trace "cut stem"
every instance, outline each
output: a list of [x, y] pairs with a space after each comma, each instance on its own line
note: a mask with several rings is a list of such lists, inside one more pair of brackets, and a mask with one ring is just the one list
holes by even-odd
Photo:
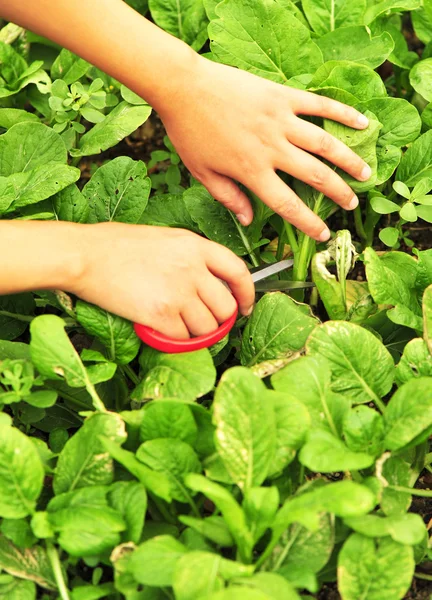
[[46, 543], [47, 555], [49, 559], [58, 589], [61, 600], [70, 600], [69, 591], [65, 582], [58, 554], [56, 549], [53, 543], [47, 540]]

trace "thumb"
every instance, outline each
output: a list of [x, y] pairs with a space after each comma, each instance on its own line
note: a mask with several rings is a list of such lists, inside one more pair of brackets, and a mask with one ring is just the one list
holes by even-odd
[[253, 210], [249, 199], [231, 179], [225, 176], [212, 172], [202, 183], [214, 198], [235, 214], [240, 223], [244, 226], [249, 225], [253, 219]]

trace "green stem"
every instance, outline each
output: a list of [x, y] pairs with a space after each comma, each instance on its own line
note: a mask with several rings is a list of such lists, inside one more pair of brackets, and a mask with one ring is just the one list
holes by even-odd
[[131, 365], [124, 365], [122, 368], [123, 371], [135, 385], [138, 385], [140, 382], [139, 378], [130, 366]]
[[377, 395], [374, 395], [374, 396], [372, 399], [381, 413], [385, 413], [384, 412], [386, 408], [385, 404], [382, 401]]
[[388, 488], [398, 492], [405, 493], [416, 496], [428, 498], [432, 498], [432, 490], [427, 490], [405, 487], [403, 486], [389, 485]]
[[288, 242], [294, 255], [298, 253], [299, 249], [298, 242], [293, 226], [288, 222], [284, 220], [284, 224], [285, 232], [287, 236]]
[[48, 541], [46, 543], [47, 555], [50, 561], [55, 580], [57, 584], [58, 589], [61, 600], [70, 600], [69, 590], [64, 579], [58, 554], [56, 549], [52, 542]]
[[275, 565], [271, 571], [277, 571], [281, 567], [285, 560], [289, 552], [289, 551], [301, 532], [301, 528], [298, 524], [293, 534], [292, 533], [290, 538], [283, 550], [279, 556], [277, 561]]
[[367, 236], [364, 227], [362, 219], [361, 208], [359, 204], [354, 210], [354, 219], [356, 232], [363, 244], [363, 245], [367, 244]]
[[177, 522], [176, 518], [172, 515], [170, 513], [164, 504], [163, 501], [153, 494], [149, 494], [154, 505], [166, 522], [176, 526]]
[[413, 576], [419, 579], [428, 581], [432, 581], [432, 575], [428, 575], [423, 573], [415, 572]]
[[[12, 318], [16, 320], [29, 323], [33, 321], [37, 317], [33, 315], [25, 315], [17, 313], [9, 312], [11, 311], [0, 310], [0, 316], [6, 317], [8, 318]], [[72, 319], [65, 318], [64, 321], [66, 327], [72, 327], [78, 325], [76, 321]]]
[[86, 384], [86, 389], [92, 399], [94, 410], [101, 412], [108, 412], [103, 402], [99, 396], [94, 386], [86, 376], [85, 380]]
[[241, 238], [244, 246], [248, 252], [251, 262], [254, 267], [258, 267], [260, 263], [256, 256], [248, 238], [245, 233], [244, 229], [238, 221], [235, 215], [230, 211], [230, 214], [233, 220]]

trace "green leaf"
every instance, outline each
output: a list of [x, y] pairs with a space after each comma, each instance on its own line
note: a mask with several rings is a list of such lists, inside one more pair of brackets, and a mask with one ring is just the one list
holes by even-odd
[[423, 97], [430, 102], [432, 101], [432, 85], [431, 81], [432, 75], [432, 58], [419, 61], [416, 65], [414, 65], [410, 72], [410, 82], [413, 88]]
[[25, 110], [13, 108], [0, 108], [0, 127], [5, 129], [9, 129], [13, 126], [19, 123], [28, 121], [33, 122], [38, 122], [39, 118], [33, 113], [28, 112]]
[[145, 516], [147, 508], [147, 495], [144, 486], [140, 483], [132, 481], [116, 481], [110, 488], [108, 495], [110, 505], [122, 516], [126, 524], [126, 531], [122, 533], [122, 542], [130, 542], [139, 543], [143, 529]]
[[410, 586], [414, 572], [413, 548], [400, 544], [387, 537], [375, 540], [356, 533], [350, 536], [343, 546], [338, 558], [338, 587], [342, 596], [343, 600], [357, 600], [363, 597], [369, 600], [399, 600], [404, 597]]
[[224, 580], [221, 575], [220, 570], [222, 558], [219, 555], [208, 552], [202, 552], [196, 551], [187, 553], [180, 558], [177, 563], [174, 572], [174, 576], [172, 584], [176, 600], [201, 600], [206, 594], [210, 594], [224, 588]]
[[140, 219], [139, 223], [148, 225], [168, 227], [176, 227], [198, 232], [198, 228], [187, 209], [183, 194], [158, 194], [152, 196], [149, 200], [146, 208]]
[[[293, 76], [305, 73], [314, 73], [323, 61], [322, 54], [319, 48], [311, 39], [309, 30], [288, 11], [272, 0], [263, 0], [257, 3], [252, 0], [229, 0], [218, 5], [217, 10], [218, 19], [210, 22], [209, 31], [212, 52], [219, 62], [238, 67], [279, 83], [285, 83]], [[289, 30], [290, 36], [285, 35]]]
[[128, 157], [120, 156], [98, 168], [90, 180], [83, 188], [83, 194], [89, 203], [90, 211], [89, 222], [121, 222], [134, 224], [139, 222], [146, 207], [150, 192], [151, 184], [145, 164], [141, 161], [135, 161]]
[[383, 98], [373, 98], [361, 103], [357, 108], [363, 112], [367, 110], [371, 111], [382, 125], [379, 135], [377, 145], [383, 148], [390, 146], [394, 146], [400, 148], [412, 143], [419, 136], [421, 129], [421, 120], [417, 108], [406, 100], [401, 98], [385, 97]]
[[90, 156], [94, 154], [98, 154], [114, 146], [120, 141], [132, 133], [146, 121], [150, 115], [152, 109], [149, 105], [133, 106], [124, 101], [116, 106], [102, 122], [97, 124], [89, 131], [83, 135], [80, 141], [79, 149], [71, 151], [71, 155], [75, 157], [86, 156]]
[[420, 40], [425, 44], [427, 44], [432, 41], [432, 15], [424, 7], [416, 10], [412, 12], [411, 17], [415, 33]]
[[24, 433], [3, 423], [0, 427], [0, 515], [5, 518], [12, 518], [16, 519], [24, 517], [34, 512], [37, 500], [41, 492], [44, 478], [44, 469], [36, 449], [32, 442]]
[[50, 390], [43, 390], [37, 391], [31, 393], [24, 398], [25, 402], [30, 405], [35, 407], [42, 408], [46, 408], [50, 407], [54, 405], [57, 399], [57, 392]]
[[219, 454], [229, 474], [241, 489], [246, 490], [254, 486], [260, 485], [266, 478], [274, 456], [276, 431], [272, 404], [264, 398], [272, 392], [266, 392], [264, 384], [246, 368], [236, 367], [225, 372], [217, 388], [213, 405], [213, 421], [216, 426], [216, 446]]
[[213, 388], [216, 377], [216, 371], [209, 351], [205, 349], [199, 351], [179, 354], [167, 354], [156, 351], [149, 347], [144, 347], [140, 357], [140, 361], [144, 377], [139, 387], [139, 398], [177, 398], [191, 402], [209, 392]]
[[310, 309], [307, 305], [299, 304], [283, 293], [277, 292], [265, 295], [257, 304], [245, 328], [242, 340], [241, 353], [241, 361], [243, 365], [250, 366], [262, 361], [291, 356], [303, 348], [309, 335], [318, 324], [318, 320], [312, 316]]
[[169, 0], [168, 2], [160, 0], [149, 0], [149, 6], [152, 17], [157, 25], [165, 30], [169, 33], [181, 39], [197, 51], [201, 49], [207, 39], [207, 27], [208, 21], [202, 0]]
[[[56, 583], [48, 557], [44, 548], [38, 545], [30, 549], [21, 550], [3, 536], [0, 536], [0, 568], [15, 577], [33, 582], [47, 590], [53, 591], [57, 589]], [[11, 599], [16, 597], [8, 596]]]
[[[392, 357], [386, 348], [373, 334], [359, 326], [351, 323], [334, 321], [326, 323], [316, 328], [310, 336], [306, 345], [306, 353], [311, 356], [323, 356], [328, 360], [331, 372], [332, 390], [342, 393], [357, 403], [365, 403], [377, 398], [380, 399], [389, 392], [392, 386], [394, 377], [394, 365]], [[357, 351], [362, 347], [362, 352]]]
[[120, 533], [126, 529], [126, 525], [120, 514], [109, 506], [106, 497], [108, 488], [101, 486], [84, 488], [59, 495], [50, 500], [47, 509], [49, 522], [54, 531], [59, 535], [58, 540], [61, 547], [72, 556], [80, 557], [93, 556], [100, 553], [109, 552], [120, 542]]
[[432, 206], [424, 205], [422, 206], [417, 206], [416, 209], [417, 214], [420, 218], [429, 223], [432, 223]]
[[386, 227], [379, 232], [379, 239], [387, 246], [391, 248], [395, 246], [399, 238], [399, 232], [396, 228], [390, 227]]
[[128, 572], [131, 573], [136, 581], [141, 584], [156, 587], [172, 586], [176, 564], [187, 551], [186, 547], [171, 536], [167, 535], [162, 535], [153, 538], [140, 545], [133, 553], [128, 564]]
[[68, 85], [74, 83], [80, 79], [86, 74], [90, 67], [90, 64], [81, 58], [77, 56], [68, 50], [63, 48], [51, 67], [51, 75], [52, 79], [61, 79]]
[[186, 525], [210, 540], [220, 547], [230, 547], [234, 546], [234, 541], [232, 536], [223, 517], [217, 516], [212, 516], [202, 519], [198, 519], [194, 517], [184, 516], [179, 516], [180, 522]]
[[0, 598], [3, 600], [7, 600], [11, 598], [15, 600], [36, 600], [36, 587], [33, 582], [20, 579], [16, 579], [11, 577], [10, 580], [0, 582]]
[[[410, 487], [410, 483], [412, 472], [409, 464], [402, 459], [396, 456], [392, 456], [384, 462], [382, 470], [382, 478], [387, 481], [390, 485], [406, 487]], [[382, 491], [381, 501], [380, 502], [383, 513], [388, 516], [397, 516], [404, 515], [409, 508], [411, 504], [412, 497], [407, 493], [394, 490], [389, 487], [384, 487]]]
[[376, 145], [382, 125], [370, 111], [365, 111], [365, 115], [369, 118], [369, 127], [363, 130], [356, 130], [335, 121], [324, 120], [324, 129], [334, 137], [341, 141], [365, 161], [370, 167], [372, 171], [371, 178], [365, 182], [360, 182], [345, 173], [341, 171], [340, 173], [342, 177], [350, 186], [355, 192], [363, 192], [374, 187], [377, 174], [377, 162]]
[[299, 456], [300, 462], [309, 469], [316, 472], [329, 473], [340, 471], [358, 470], [367, 468], [374, 464], [375, 460], [374, 456], [361, 452], [353, 452], [341, 441], [329, 432], [319, 429], [310, 432], [309, 437], [306, 443], [300, 451]]
[[366, 9], [366, 0], [360, 0], [354, 4], [348, 0], [331, 0], [331, 3], [327, 0], [302, 0], [302, 6], [308, 20], [313, 30], [320, 36], [340, 28], [363, 24], [363, 16]]
[[243, 504], [243, 508], [245, 515], [248, 528], [251, 533], [255, 543], [261, 539], [267, 529], [271, 528], [275, 516], [279, 506], [279, 492], [277, 487], [257, 487], [253, 488], [249, 488], [245, 493]]
[[426, 377], [419, 377], [410, 380], [399, 388], [388, 403], [384, 416], [386, 428], [386, 447], [391, 450], [397, 450], [405, 446], [418, 436], [424, 433], [429, 433], [429, 429], [432, 425], [432, 378]]
[[70, 185], [54, 195], [50, 200], [52, 205], [53, 211], [57, 220], [79, 223], [87, 223], [88, 221], [90, 210], [86, 199], [76, 185]]
[[107, 349], [110, 360], [114, 361], [121, 365], [127, 364], [135, 358], [140, 348], [140, 341], [134, 331], [132, 323], [122, 318], [112, 314], [94, 305], [79, 300], [76, 305], [76, 312], [78, 321], [90, 335], [94, 335]]
[[140, 428], [140, 439], [144, 441], [162, 438], [174, 438], [185, 442], [193, 447], [197, 439], [198, 429], [191, 408], [183, 403], [176, 401], [161, 400], [147, 404], [144, 409]]
[[426, 290], [423, 297], [424, 328], [425, 332], [425, 340], [428, 346], [429, 350], [432, 356], [432, 286], [429, 286]]
[[404, 349], [401, 359], [396, 368], [396, 381], [400, 386], [412, 379], [420, 377], [432, 377], [432, 356], [429, 350], [426, 342], [423, 339], [417, 338], [408, 342]]
[[186, 502], [190, 501], [190, 495], [183, 481], [186, 474], [191, 473], [200, 473], [202, 469], [200, 462], [192, 447], [178, 439], [167, 438], [147, 441], [140, 446], [137, 452], [137, 459], [156, 472], [162, 473], [167, 477], [170, 482], [170, 491], [172, 498], [182, 502]]
[[183, 201], [192, 219], [197, 225], [205, 236], [214, 241], [227, 247], [235, 253], [240, 256], [247, 254], [248, 250], [251, 246], [247, 236], [247, 228], [242, 227], [238, 222], [236, 217], [220, 203], [214, 200], [210, 193], [201, 185], [194, 185], [183, 193]]
[[346, 444], [351, 451], [358, 452], [365, 452], [370, 455], [375, 456], [380, 455], [383, 449], [384, 427], [384, 423], [381, 415], [376, 411], [364, 405], [360, 405], [355, 407], [349, 411], [345, 418], [343, 426], [343, 433]]
[[432, 177], [432, 131], [427, 131], [416, 140], [407, 150], [402, 159], [396, 174], [397, 179], [404, 182], [409, 187], [413, 186], [425, 177]]
[[398, 516], [382, 517], [375, 515], [367, 515], [359, 517], [353, 517], [344, 520], [345, 524], [356, 532], [361, 534], [366, 537], [377, 538], [389, 536], [396, 542], [406, 545], [416, 545], [421, 543], [425, 536], [426, 532], [425, 525], [420, 515], [411, 513]]
[[412, 203], [411, 202], [407, 202], [402, 206], [400, 210], [400, 214], [401, 218], [408, 222], [413, 222], [417, 221], [417, 210], [416, 206]]
[[377, 2], [369, 2], [367, 10], [364, 16], [364, 21], [365, 25], [369, 25], [372, 21], [382, 14], [386, 13], [387, 14], [395, 12], [414, 10], [414, 11], [421, 6], [421, 0], [382, 0]]
[[30, 525], [28, 521], [24, 519], [3, 519], [0, 529], [2, 534], [15, 544], [18, 548], [29, 548], [35, 544], [37, 540], [33, 533]]
[[83, 487], [105, 485], [110, 484], [113, 479], [113, 463], [110, 455], [104, 449], [99, 437], [103, 435], [113, 441], [122, 442], [126, 437], [125, 426], [120, 416], [113, 413], [105, 414], [95, 413], [86, 420], [81, 428], [66, 443], [58, 459], [53, 485], [54, 491], [57, 495]]
[[370, 204], [373, 210], [379, 214], [389, 214], [399, 212], [400, 206], [397, 204], [384, 198], [379, 196], [374, 196], [371, 200]]
[[[339, 94], [342, 92], [345, 99], [345, 103], [356, 105], [359, 101], [367, 101], [373, 98], [385, 98], [387, 95], [386, 89], [380, 76], [374, 71], [365, 65], [348, 61], [328, 61], [316, 71], [308, 87], [312, 91], [318, 91], [333, 98], [334, 93]], [[352, 130], [341, 125], [342, 130], [351, 131], [354, 135], [355, 140], [357, 137]], [[362, 130], [357, 133], [363, 134], [369, 130]], [[365, 136], [361, 135], [361, 139], [367, 139], [368, 133]], [[350, 97], [351, 101], [347, 101]]]
[[372, 37], [364, 26], [349, 26], [330, 31], [317, 40], [317, 44], [321, 50], [325, 61], [336, 60], [348, 60], [366, 65], [373, 69], [381, 65], [389, 56], [394, 48], [394, 41], [389, 33], [383, 32], [380, 36]]

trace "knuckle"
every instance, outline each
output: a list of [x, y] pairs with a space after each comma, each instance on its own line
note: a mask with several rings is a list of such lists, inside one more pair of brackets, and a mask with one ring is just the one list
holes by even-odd
[[284, 201], [278, 201], [276, 204], [278, 208], [277, 212], [284, 218], [289, 221], [293, 220], [296, 216], [299, 210], [299, 206], [300, 202], [296, 196], [293, 195]]
[[325, 185], [328, 181], [328, 175], [325, 169], [318, 169], [314, 171], [313, 170], [310, 176], [310, 184], [314, 187], [321, 187]]
[[318, 141], [318, 150], [320, 153], [327, 154], [331, 152], [334, 147], [334, 142], [333, 138], [329, 135], [328, 134], [325, 134], [321, 135]]
[[157, 320], [165, 320], [174, 316], [177, 311], [175, 303], [170, 297], [165, 296], [158, 299], [153, 305], [150, 310], [152, 317]]

